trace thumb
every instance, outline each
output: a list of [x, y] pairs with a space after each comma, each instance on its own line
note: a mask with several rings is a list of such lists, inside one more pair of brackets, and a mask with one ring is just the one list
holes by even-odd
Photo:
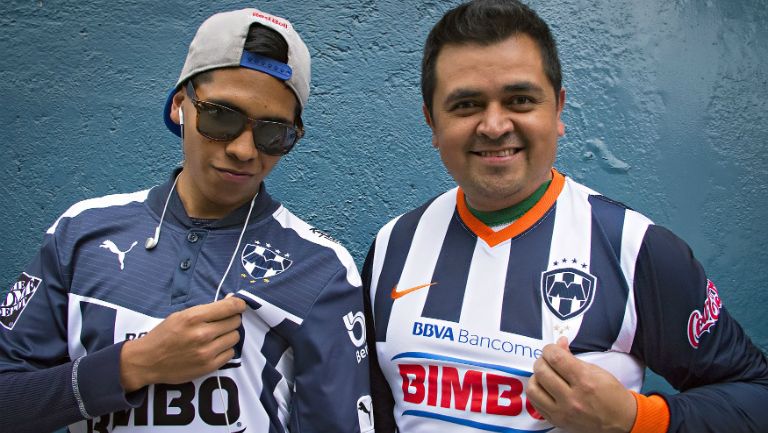
[[557, 341], [557, 345], [568, 352], [569, 353], [571, 353], [569, 347], [569, 343], [567, 337], [563, 336], [561, 336]]

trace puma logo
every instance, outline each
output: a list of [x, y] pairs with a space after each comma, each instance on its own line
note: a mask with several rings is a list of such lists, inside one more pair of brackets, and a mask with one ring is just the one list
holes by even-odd
[[131, 245], [129, 249], [125, 251], [121, 251], [115, 244], [115, 243], [109, 240], [104, 240], [100, 246], [100, 248], [104, 248], [117, 255], [119, 262], [121, 271], [124, 269], [124, 263], [125, 255], [132, 250], [137, 243], [135, 240]]
[[[370, 410], [366, 405], [364, 401], [361, 401], [364, 399], [360, 399], [362, 400], [358, 401], [358, 405], [357, 410], [367, 415], [368, 416], [368, 420], [372, 425], [372, 414]], [[370, 401], [369, 404], [370, 406]]]

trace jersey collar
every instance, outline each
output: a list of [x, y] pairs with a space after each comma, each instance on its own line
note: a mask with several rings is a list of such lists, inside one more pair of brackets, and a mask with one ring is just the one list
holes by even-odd
[[544, 194], [538, 202], [527, 212], [509, 226], [499, 231], [495, 231], [486, 225], [471, 213], [467, 206], [463, 190], [459, 187], [457, 190], [457, 195], [456, 199], [458, 212], [461, 219], [464, 223], [473, 233], [486, 242], [489, 246], [493, 247], [507, 240], [514, 238], [527, 230], [531, 227], [545, 215], [554, 204], [563, 188], [565, 181], [565, 177], [553, 168], [552, 171], [552, 181]]
[[[170, 199], [165, 221], [185, 229], [194, 228], [199, 228], [187, 214], [175, 188]], [[147, 202], [148, 206], [159, 218], [168, 194], [175, 178], [182, 169], [175, 169], [167, 182], [150, 190]], [[254, 205], [253, 211], [250, 219], [252, 223], [272, 214], [279, 207], [279, 203], [275, 202], [267, 192], [265, 184], [262, 182], [258, 196]], [[216, 228], [228, 228], [241, 226], [248, 213], [250, 202], [246, 202], [243, 206], [234, 210], [226, 216], [203, 227]]]

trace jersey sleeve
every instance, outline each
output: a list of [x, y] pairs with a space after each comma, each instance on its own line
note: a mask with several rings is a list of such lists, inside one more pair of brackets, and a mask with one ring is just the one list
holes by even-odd
[[768, 399], [768, 363], [764, 354], [752, 343], [738, 323], [727, 312], [714, 283], [708, 280], [701, 266], [685, 243], [666, 229], [652, 225], [648, 229], [637, 259], [634, 283], [634, 291], [637, 304], [638, 326], [632, 353], [645, 361], [649, 368], [663, 377], [681, 393], [673, 395], [662, 395], [670, 408], [669, 432], [762, 432], [768, 424], [768, 413], [765, 409], [765, 403]]
[[58, 251], [56, 234], [46, 234], [42, 248], [9, 290], [1, 296], [0, 315], [0, 405], [3, 414], [0, 418], [0, 431], [29, 432], [51, 431], [88, 417], [101, 415], [138, 404], [144, 395], [136, 394], [128, 401], [120, 384], [119, 358], [122, 345], [118, 344], [76, 359], [71, 359], [68, 352], [67, 301], [68, 286], [67, 271], [74, 259]]
[[394, 399], [388, 383], [379, 365], [376, 347], [376, 337], [371, 296], [372, 263], [375, 252], [375, 242], [371, 247], [363, 267], [362, 278], [364, 293], [364, 301], [367, 329], [367, 335], [372, 337], [369, 341], [371, 394], [373, 401], [375, 429], [379, 433], [396, 433], [396, 425], [394, 417]]
[[[342, 433], [367, 433], [374, 432], [369, 384], [369, 367], [365, 320], [363, 313], [363, 300], [357, 271], [342, 268], [333, 275], [318, 297], [308, 315], [304, 320], [293, 344], [295, 377], [294, 390], [291, 405], [290, 432], [295, 433], [335, 432]], [[353, 272], [358, 282], [355, 286], [348, 281], [347, 272]]]

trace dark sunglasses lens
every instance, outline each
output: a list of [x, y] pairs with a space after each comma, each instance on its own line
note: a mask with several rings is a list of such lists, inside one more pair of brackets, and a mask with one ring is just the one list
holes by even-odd
[[198, 129], [201, 134], [209, 138], [216, 140], [232, 140], [238, 137], [241, 133], [245, 125], [245, 118], [239, 113], [225, 107], [203, 102], [199, 102], [198, 119]]
[[253, 126], [253, 137], [255, 146], [265, 153], [273, 156], [287, 154], [293, 146], [296, 140], [296, 131], [292, 128], [278, 123], [266, 122], [255, 122]]

